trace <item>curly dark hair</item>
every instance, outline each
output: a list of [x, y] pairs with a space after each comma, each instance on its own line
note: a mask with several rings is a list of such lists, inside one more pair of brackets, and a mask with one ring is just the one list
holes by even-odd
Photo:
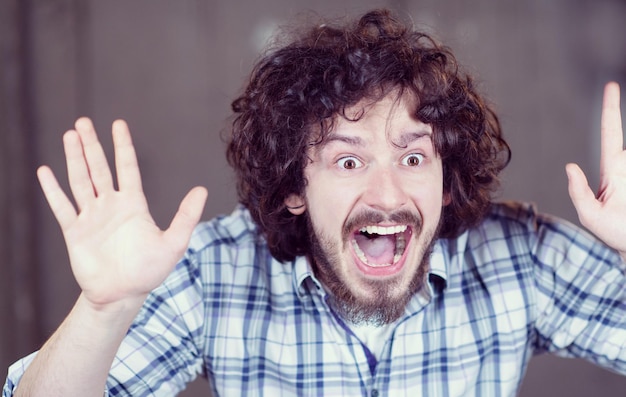
[[305, 30], [289, 44], [269, 51], [256, 64], [244, 93], [231, 103], [235, 117], [226, 157], [236, 171], [239, 198], [266, 237], [272, 255], [282, 261], [292, 260], [295, 256], [309, 254], [309, 241], [306, 216], [294, 216], [286, 209], [285, 199], [292, 194], [303, 194], [306, 183], [303, 172], [308, 160], [307, 153], [311, 144], [320, 144], [332, 129], [336, 117], [346, 117], [345, 110], [365, 98], [377, 100], [395, 90], [413, 95], [417, 100], [415, 115], [421, 121], [432, 126], [435, 149], [442, 159], [444, 191], [450, 195], [451, 203], [444, 208], [440, 228], [440, 237], [454, 237], [481, 221], [491, 204], [492, 194], [499, 186], [499, 173], [510, 161], [510, 148], [502, 136], [500, 124], [493, 110], [476, 91], [472, 78], [461, 71], [452, 52], [425, 33], [416, 31], [395, 17], [387, 10], [375, 10], [343, 26], [317, 25]]

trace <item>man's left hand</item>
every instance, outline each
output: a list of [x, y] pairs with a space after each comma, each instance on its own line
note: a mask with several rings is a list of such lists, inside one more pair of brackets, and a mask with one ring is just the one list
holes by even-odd
[[623, 146], [623, 134], [620, 107], [620, 89], [618, 83], [612, 82], [605, 85], [601, 121], [601, 147], [600, 184], [598, 193], [594, 194], [588, 184], [587, 179], [578, 165], [569, 163], [565, 168], [569, 179], [569, 193], [578, 214], [580, 222], [589, 230], [608, 245], [620, 252], [621, 256], [626, 260], [626, 152]]

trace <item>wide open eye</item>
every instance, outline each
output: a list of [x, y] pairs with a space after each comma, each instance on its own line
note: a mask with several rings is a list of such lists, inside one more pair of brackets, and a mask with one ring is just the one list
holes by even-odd
[[337, 164], [340, 168], [348, 170], [359, 168], [363, 166], [363, 164], [360, 160], [355, 157], [351, 156], [347, 156], [342, 158], [337, 161]]
[[401, 162], [402, 164], [403, 165], [412, 167], [419, 166], [424, 160], [424, 155], [417, 153], [411, 153], [403, 158]]

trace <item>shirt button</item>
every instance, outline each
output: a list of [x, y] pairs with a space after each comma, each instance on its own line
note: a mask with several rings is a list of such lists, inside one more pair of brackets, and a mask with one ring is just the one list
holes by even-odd
[[373, 389], [371, 392], [371, 397], [379, 397], [379, 391], [377, 389]]

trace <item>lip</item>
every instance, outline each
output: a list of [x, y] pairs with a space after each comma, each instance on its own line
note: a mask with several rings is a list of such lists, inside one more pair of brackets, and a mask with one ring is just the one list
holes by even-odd
[[404, 267], [413, 239], [413, 232], [412, 228], [409, 228], [409, 234], [404, 252], [398, 261], [388, 266], [369, 266], [361, 261], [354, 250], [352, 243], [348, 244], [354, 262], [361, 273], [367, 276], [372, 277], [380, 278], [393, 276], [399, 273]]

